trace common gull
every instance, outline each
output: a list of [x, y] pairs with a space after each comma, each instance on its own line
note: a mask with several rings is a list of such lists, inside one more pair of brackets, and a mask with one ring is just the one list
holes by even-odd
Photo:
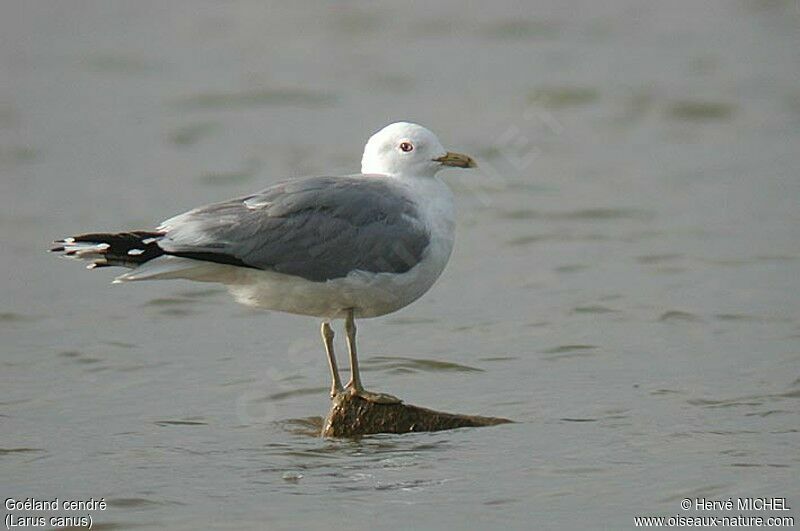
[[[454, 240], [454, 209], [451, 191], [436, 174], [445, 167], [471, 168], [477, 165], [470, 156], [446, 151], [432, 131], [413, 123], [401, 122], [390, 124], [371, 136], [364, 149], [360, 174], [341, 176], [316, 176], [282, 181], [258, 193], [195, 208], [162, 222], [155, 230], [83, 234], [56, 241], [53, 251], [69, 257], [90, 261], [88, 268], [119, 266], [131, 269], [115, 279], [115, 283], [161, 279], [184, 279], [225, 284], [238, 302], [250, 306], [322, 318], [321, 331], [332, 377], [331, 396], [345, 391], [376, 403], [398, 403], [397, 397], [364, 390], [358, 368], [355, 319], [385, 315], [409, 305], [430, 289], [448, 263]], [[334, 353], [331, 320], [344, 317], [350, 365], [350, 381], [342, 388]]]

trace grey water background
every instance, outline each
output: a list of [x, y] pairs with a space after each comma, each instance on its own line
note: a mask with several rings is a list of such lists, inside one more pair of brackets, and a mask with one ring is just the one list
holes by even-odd
[[[92, 513], [95, 528], [377, 529], [632, 528], [634, 515], [698, 514], [678, 507], [685, 497], [786, 496], [795, 518], [800, 517], [800, 414], [800, 9], [794, 0], [711, 2], [379, 2], [2, 2], [0, 18], [0, 498], [106, 499], [109, 509]], [[327, 410], [328, 377], [316, 320], [238, 307], [220, 287], [176, 281], [112, 286], [113, 270], [88, 271], [44, 253], [51, 239], [83, 231], [145, 228], [195, 205], [247, 193], [289, 176], [358, 171], [362, 145], [370, 133], [398, 118], [421, 122], [435, 131], [447, 147], [476, 156], [479, 170], [446, 173], [458, 203], [458, 241], [449, 267], [430, 294], [394, 315], [359, 323], [366, 385], [439, 410], [510, 417], [518, 423], [491, 428], [337, 441], [310, 436]]]

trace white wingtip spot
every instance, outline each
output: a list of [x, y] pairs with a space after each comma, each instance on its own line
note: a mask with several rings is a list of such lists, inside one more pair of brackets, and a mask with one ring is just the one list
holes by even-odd
[[132, 256], [136, 256], [140, 255], [144, 253], [144, 250], [142, 249], [130, 249], [127, 253], [127, 254]]

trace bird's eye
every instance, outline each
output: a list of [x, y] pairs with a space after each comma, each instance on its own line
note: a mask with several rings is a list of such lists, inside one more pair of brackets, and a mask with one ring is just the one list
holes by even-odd
[[401, 151], [405, 152], [409, 152], [413, 150], [413, 146], [410, 142], [404, 141], [399, 144], [399, 147]]

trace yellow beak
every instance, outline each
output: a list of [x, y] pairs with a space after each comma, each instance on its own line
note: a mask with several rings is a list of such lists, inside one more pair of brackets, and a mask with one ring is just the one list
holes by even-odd
[[443, 156], [433, 160], [439, 162], [445, 166], [464, 168], [471, 168], [478, 167], [474, 159], [467, 155], [453, 152], [448, 152]]

